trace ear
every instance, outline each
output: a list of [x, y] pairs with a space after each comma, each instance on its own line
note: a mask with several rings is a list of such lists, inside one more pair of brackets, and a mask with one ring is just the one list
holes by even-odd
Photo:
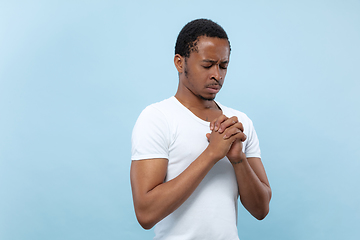
[[177, 54], [174, 57], [174, 63], [176, 68], [179, 73], [179, 74], [183, 72], [184, 70], [184, 60], [185, 60], [181, 55]]

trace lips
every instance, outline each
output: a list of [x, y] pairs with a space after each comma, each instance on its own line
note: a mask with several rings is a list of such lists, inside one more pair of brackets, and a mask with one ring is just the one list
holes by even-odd
[[210, 85], [205, 88], [211, 93], [218, 93], [220, 91], [221, 87], [220, 85]]

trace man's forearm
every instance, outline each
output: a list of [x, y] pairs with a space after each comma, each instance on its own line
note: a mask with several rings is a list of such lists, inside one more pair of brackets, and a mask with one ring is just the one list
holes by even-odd
[[[245, 159], [233, 165], [236, 174], [241, 202], [244, 206], [253, 216], [259, 220], [265, 218], [269, 211], [269, 204], [271, 197], [271, 189], [268, 184], [267, 179], [263, 181], [259, 178], [266, 178], [266, 174], [264, 177], [265, 172], [262, 167], [261, 160], [256, 158], [252, 159]], [[263, 176], [257, 176], [256, 170], [258, 174]]]

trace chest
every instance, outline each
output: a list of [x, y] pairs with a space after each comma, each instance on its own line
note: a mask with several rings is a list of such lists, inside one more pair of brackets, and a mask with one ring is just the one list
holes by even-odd
[[210, 122], [214, 120], [222, 115], [222, 111], [219, 109], [206, 109], [202, 110], [194, 109], [189, 109], [194, 115], [201, 119], [205, 121]]

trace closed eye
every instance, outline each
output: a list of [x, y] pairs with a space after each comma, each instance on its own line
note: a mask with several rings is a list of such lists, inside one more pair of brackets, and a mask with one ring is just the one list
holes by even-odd
[[221, 64], [218, 66], [222, 69], [227, 69], [228, 65], [228, 63], [226, 62]]
[[208, 69], [212, 67], [212, 65], [208, 65], [210, 66], [202, 66], [206, 69]]

